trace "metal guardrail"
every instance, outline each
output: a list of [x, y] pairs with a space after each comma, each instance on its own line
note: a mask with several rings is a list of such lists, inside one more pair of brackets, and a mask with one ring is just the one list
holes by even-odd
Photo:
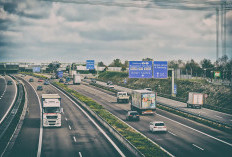
[[134, 156], [140, 157], [144, 157], [144, 155], [133, 145], [126, 139], [116, 130], [109, 124], [103, 119], [99, 116], [98, 117], [97, 113], [92, 110], [84, 103], [79, 100], [69, 93], [67, 92], [63, 89], [56, 85], [57, 84], [52, 83], [53, 85], [62, 91], [66, 94], [77, 103], [80, 105], [89, 113], [99, 122], [119, 141], [134, 154]]
[[9, 133], [8, 130], [14, 121], [15, 117], [16, 119], [16, 115], [17, 115], [21, 104], [24, 99], [24, 88], [22, 84], [20, 83], [17, 84], [18, 91], [16, 99], [13, 106], [12, 107], [10, 111], [6, 117], [5, 118], [0, 125], [0, 138], [1, 144], [7, 143], [9, 141], [4, 141], [7, 140], [3, 138], [6, 138], [6, 134]]

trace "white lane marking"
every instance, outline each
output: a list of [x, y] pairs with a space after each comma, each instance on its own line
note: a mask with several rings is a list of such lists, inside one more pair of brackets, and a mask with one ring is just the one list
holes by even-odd
[[168, 132], [174, 136], [178, 136], [177, 135], [169, 131]]
[[118, 147], [110, 138], [102, 129], [92, 118], [88, 115], [86, 111], [85, 111], [74, 101], [63, 92], [59, 89], [53, 85], [52, 86], [59, 91], [64, 95], [72, 102], [86, 115], [86, 117], [90, 119], [91, 121], [98, 129], [107, 139], [114, 147], [122, 157], [126, 157], [124, 154]]
[[201, 150], [204, 151], [204, 149], [194, 144], [191, 144], [195, 147], [196, 147]]
[[73, 138], [76, 143], [76, 139], [74, 135]]
[[69, 124], [69, 130], [71, 130], [71, 126]]
[[82, 157], [81, 151], [80, 153], [79, 151], [79, 156]]
[[216, 140], [228, 145], [232, 147], [232, 144], [217, 138], [206, 133], [205, 133], [193, 128], [181, 123], [166, 117], [159, 114], [156, 114], [167, 119], [181, 125], [195, 131], [209, 137]]
[[230, 121], [232, 121], [231, 119]]
[[42, 119], [42, 107], [40, 99], [38, 94], [35, 89], [29, 82], [24, 79], [32, 88], [36, 94], [37, 98], [39, 102], [40, 108], [40, 127], [39, 140], [37, 153], [37, 157], [40, 157], [41, 156], [42, 142], [43, 131], [42, 122], [43, 122]]
[[67, 121], [67, 118], [64, 119]]
[[221, 118], [223, 118], [217, 115], [215, 115], [216, 117]]
[[1, 101], [1, 97], [0, 99]]
[[[18, 91], [15, 81], [10, 77], [11, 81], [12, 79], [14, 83], [13, 83], [15, 87], [16, 91], [12, 102], [9, 108], [8, 109], [5, 114], [0, 121], [0, 125], [2, 122], [8, 114], [12, 107], [16, 99]], [[5, 88], [5, 90], [6, 90], [6, 89]]]

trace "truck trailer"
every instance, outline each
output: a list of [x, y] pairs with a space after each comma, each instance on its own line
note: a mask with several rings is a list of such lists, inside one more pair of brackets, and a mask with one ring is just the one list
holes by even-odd
[[42, 111], [43, 127], [61, 127], [61, 114], [62, 110], [61, 105], [61, 97], [57, 94], [42, 94]]
[[135, 110], [136, 111], [140, 114], [153, 114], [155, 112], [156, 108], [156, 97], [157, 97], [155, 92], [146, 90], [134, 90], [132, 91], [131, 100], [131, 110]]
[[201, 108], [204, 102], [204, 94], [200, 93], [193, 92], [189, 92], [187, 106], [187, 108]]
[[81, 82], [81, 76], [77, 74], [74, 74], [73, 77], [73, 84], [75, 85], [79, 84], [80, 86]]

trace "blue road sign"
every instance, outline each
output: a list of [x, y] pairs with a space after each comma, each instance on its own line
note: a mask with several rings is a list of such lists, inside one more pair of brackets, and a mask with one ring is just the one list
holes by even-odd
[[94, 64], [94, 60], [86, 60], [86, 69], [89, 70], [94, 70], [95, 68]]
[[154, 78], [163, 78], [161, 79], [165, 78], [165, 80], [168, 76], [168, 62], [166, 61], [154, 61]]
[[58, 71], [57, 74], [58, 78], [62, 78], [63, 76], [63, 71]]
[[152, 78], [152, 61], [129, 61], [129, 78]]
[[36, 73], [40, 72], [40, 67], [33, 67], [33, 72]]
[[178, 85], [174, 84], [174, 94], [177, 94], [177, 86]]

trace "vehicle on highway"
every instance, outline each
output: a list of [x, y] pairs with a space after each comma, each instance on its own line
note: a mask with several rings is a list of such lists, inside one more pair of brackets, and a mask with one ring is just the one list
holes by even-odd
[[126, 115], [126, 120], [130, 120], [128, 121], [133, 120], [139, 121], [140, 120], [139, 113], [136, 111], [128, 111]]
[[129, 97], [127, 93], [128, 92], [117, 92], [117, 103], [123, 102], [128, 103], [129, 101]]
[[34, 80], [35, 79], [31, 78], [30, 77], [29, 82], [34, 82]]
[[131, 102], [131, 110], [139, 111], [137, 112], [140, 114], [153, 114], [155, 112], [156, 108], [156, 93], [152, 91], [144, 90], [134, 90], [132, 91]]
[[67, 81], [64, 82], [65, 85], [69, 85], [69, 82]]
[[37, 90], [38, 90], [42, 91], [43, 89], [43, 87], [41, 86], [37, 86]]
[[10, 79], [8, 82], [7, 80], [7, 85], [12, 85], [13, 83]]
[[44, 83], [44, 85], [49, 85], [51, 83], [47, 80], [45, 80]]
[[63, 109], [61, 107], [61, 97], [57, 94], [42, 94], [42, 111], [43, 127], [53, 127], [53, 126], [57, 127], [61, 127], [61, 113]]
[[42, 79], [38, 79], [38, 82], [43, 82], [43, 80]]
[[108, 85], [113, 84], [112, 81], [108, 81], [107, 84]]
[[187, 108], [201, 108], [204, 102], [204, 94], [200, 93], [193, 92], [189, 92], [187, 104]]
[[159, 121], [153, 121], [155, 122], [150, 122], [149, 127], [150, 131], [153, 132], [167, 132], [167, 128], [164, 123], [165, 122]]
[[73, 77], [73, 84], [75, 85], [79, 84], [77, 85], [81, 84], [81, 76], [78, 74], [74, 74]]
[[145, 88], [145, 90], [152, 91], [152, 89], [150, 88]]
[[93, 79], [92, 77], [91, 81], [92, 83], [96, 83], [96, 79]]
[[53, 75], [49, 78], [52, 79], [56, 79], [56, 77], [57, 76]]
[[109, 88], [114, 88], [114, 86], [112, 82], [113, 81], [109, 81], [108, 80], [107, 85]]
[[59, 83], [64, 83], [64, 80], [63, 79], [59, 79]]

